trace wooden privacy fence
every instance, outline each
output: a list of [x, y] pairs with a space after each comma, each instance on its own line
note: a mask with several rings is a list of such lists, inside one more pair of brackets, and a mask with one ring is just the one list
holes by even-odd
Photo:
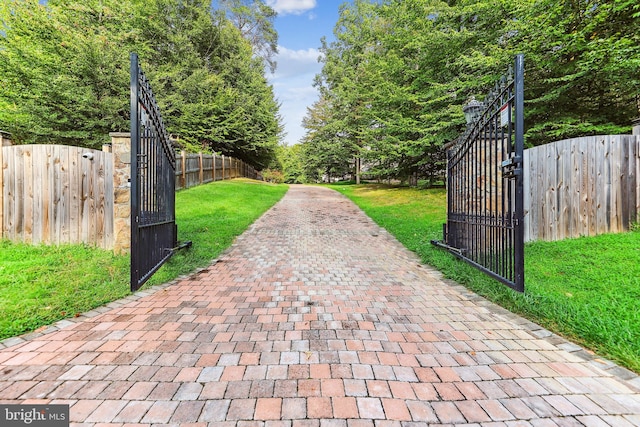
[[[5, 146], [0, 149], [0, 237], [16, 242], [35, 244], [85, 243], [120, 253], [128, 253], [130, 246], [130, 138], [128, 133], [112, 133], [112, 145], [106, 145], [103, 151], [60, 145], [25, 145]], [[260, 174], [242, 161], [225, 156], [220, 156], [182, 153], [178, 158], [176, 189], [192, 187], [203, 183], [239, 177], [261, 179]]]
[[259, 172], [249, 165], [240, 160], [222, 155], [197, 153], [199, 154], [189, 154], [182, 150], [177, 159], [176, 172], [176, 189], [184, 189], [210, 182], [240, 177], [244, 177], [261, 180], [262, 178]]
[[605, 233], [627, 231], [634, 222], [640, 221], [640, 135], [610, 135], [584, 137], [564, 140], [524, 150], [525, 228], [525, 241], [543, 240], [552, 241], [583, 236], [592, 236]]
[[3, 237], [17, 242], [55, 244], [85, 242], [104, 248], [111, 248], [113, 244], [113, 164], [110, 153], [77, 147], [54, 145], [18, 145], [3, 147], [0, 157], [2, 169], [0, 200], [0, 211]]

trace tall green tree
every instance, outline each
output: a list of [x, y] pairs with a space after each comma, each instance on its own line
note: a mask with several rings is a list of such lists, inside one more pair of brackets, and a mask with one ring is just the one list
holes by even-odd
[[517, 25], [519, 49], [525, 52], [527, 65], [526, 88], [527, 139], [530, 144], [536, 145], [570, 137], [598, 134], [614, 134], [628, 132], [632, 119], [640, 114], [637, 101], [640, 90], [640, 4], [632, 0], [613, 0], [602, 2], [586, 0], [568, 2], [538, 1], [524, 15]]
[[3, 106], [0, 110], [0, 126], [14, 135], [15, 140], [33, 142], [57, 142], [71, 144], [81, 141], [90, 146], [99, 146], [109, 131], [122, 130], [128, 120], [127, 103], [128, 70], [123, 66], [123, 58], [128, 58], [128, 51], [134, 44], [135, 31], [128, 16], [132, 12], [131, 3], [116, 8], [114, 3], [91, 1], [69, 4], [64, 13], [55, 1], [46, 6], [41, 5], [35, 0], [9, 0], [0, 4], [0, 20], [2, 27], [0, 39], [0, 98]]
[[240, 158], [261, 169], [274, 155], [282, 128], [274, 93], [266, 81], [263, 60], [254, 56], [251, 45], [224, 15], [212, 10], [208, 0], [137, 0], [122, 3], [115, 0], [51, 0], [44, 6], [33, 0], [8, 0], [0, 5], [0, 82], [3, 88], [0, 92], [0, 127], [12, 133], [16, 141], [37, 143], [52, 142], [92, 147], [97, 147], [108, 138], [108, 132], [127, 130], [129, 115], [129, 51], [139, 53], [143, 68], [149, 77], [168, 129], [183, 146], [212, 150]]
[[640, 5], [631, 0], [590, 1], [512, 0], [382, 0], [378, 2], [355, 0], [341, 8], [339, 20], [334, 30], [335, 42], [322, 44], [323, 70], [316, 80], [322, 97], [332, 100], [326, 127], [338, 127], [345, 139], [326, 139], [323, 144], [350, 144], [367, 161], [368, 173], [384, 177], [404, 178], [418, 175], [433, 179], [443, 169], [442, 146], [457, 137], [465, 128], [462, 107], [472, 95], [481, 100], [513, 61], [515, 54], [524, 52], [526, 69], [525, 96], [526, 140], [529, 145], [537, 145], [559, 139], [590, 134], [627, 132], [632, 118], [638, 115], [640, 43]]
[[356, 0], [350, 5], [343, 6], [335, 31], [336, 41], [322, 46], [324, 66], [317, 82], [326, 97], [329, 92], [334, 100], [333, 108], [341, 112], [334, 115], [344, 126], [344, 131], [360, 149], [360, 155], [367, 159], [368, 174], [402, 179], [418, 175], [438, 175], [442, 170], [444, 161], [439, 151], [443, 144], [455, 138], [463, 128], [462, 105], [470, 95], [482, 90], [504, 70], [496, 56], [502, 55], [503, 47], [492, 47], [506, 32], [504, 23], [513, 15], [514, 1], [497, 2], [489, 8], [489, 4], [453, 7], [442, 1], [428, 0], [389, 0], [377, 3]]
[[344, 176], [353, 172], [353, 160], [358, 151], [358, 147], [353, 143], [353, 139], [344, 131], [345, 125], [334, 117], [335, 111], [329, 99], [322, 97], [309, 108], [307, 114], [303, 120], [303, 126], [308, 130], [303, 140], [302, 157], [304, 161], [304, 174], [309, 181], [316, 182]]
[[276, 11], [262, 0], [219, 0], [220, 4], [226, 12], [228, 17], [235, 27], [239, 29], [243, 37], [248, 40], [253, 48], [256, 55], [264, 60], [272, 73], [275, 71], [277, 65], [275, 58], [278, 52], [277, 41], [278, 43], [278, 35], [274, 25], [274, 21], [277, 15]]

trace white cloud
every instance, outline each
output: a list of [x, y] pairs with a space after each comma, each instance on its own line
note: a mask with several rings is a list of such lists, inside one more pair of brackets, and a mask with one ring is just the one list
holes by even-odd
[[283, 15], [290, 14], [299, 15], [307, 11], [316, 7], [316, 0], [268, 0], [267, 3], [270, 6], [279, 14]]
[[312, 48], [297, 50], [293, 50], [279, 45], [276, 58], [277, 64], [277, 69], [272, 79], [276, 79], [310, 73], [317, 74], [321, 69], [321, 64], [317, 61], [321, 54], [319, 50]]

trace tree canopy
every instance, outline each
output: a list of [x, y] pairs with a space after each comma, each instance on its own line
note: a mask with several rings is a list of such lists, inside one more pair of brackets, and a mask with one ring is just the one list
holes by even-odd
[[209, 150], [237, 157], [259, 168], [266, 166], [273, 157], [282, 132], [279, 106], [265, 76], [265, 60], [255, 54], [253, 46], [223, 13], [212, 9], [209, 0], [137, 0], [126, 2], [111, 0], [50, 0], [43, 6], [36, 0], [6, 0], [0, 4], [0, 93], [0, 128], [11, 133], [16, 141], [30, 143], [59, 143], [91, 147], [97, 147], [105, 141], [109, 132], [126, 130], [129, 126], [129, 52], [138, 52], [144, 70], [149, 77], [169, 132], [185, 147]]
[[[336, 168], [329, 153], [338, 153], [344, 167], [350, 168], [355, 157], [365, 158], [370, 176], [404, 178], [414, 174], [431, 179], [443, 169], [442, 146], [457, 137], [465, 128], [462, 107], [472, 95], [481, 100], [513, 61], [516, 53], [524, 53], [526, 66], [525, 91], [526, 143], [531, 146], [570, 137], [601, 133], [622, 133], [629, 130], [631, 121], [638, 113], [636, 100], [640, 90], [640, 6], [631, 0], [557, 2], [550, 0], [383, 0], [376, 2], [356, 0], [342, 6], [334, 31], [335, 41], [321, 44], [323, 68], [316, 81], [321, 97], [308, 112], [305, 122], [307, 163], [323, 169]], [[316, 118], [322, 112], [321, 124]]]

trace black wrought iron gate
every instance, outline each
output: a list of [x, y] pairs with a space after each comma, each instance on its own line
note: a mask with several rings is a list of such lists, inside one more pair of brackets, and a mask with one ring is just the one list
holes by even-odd
[[[140, 67], [137, 54], [132, 53], [130, 58], [131, 70], [131, 279], [131, 292], [136, 291], [170, 258], [178, 247], [177, 240], [177, 227], [175, 223], [175, 179], [176, 157], [149, 82]], [[190, 242], [181, 246], [190, 246]]]
[[514, 65], [484, 100], [484, 108], [479, 117], [447, 152], [447, 222], [444, 227], [444, 242], [432, 242], [437, 245], [445, 247], [455, 255], [465, 260], [491, 276], [520, 292], [524, 291], [523, 163], [524, 133], [524, 57], [518, 54]]

